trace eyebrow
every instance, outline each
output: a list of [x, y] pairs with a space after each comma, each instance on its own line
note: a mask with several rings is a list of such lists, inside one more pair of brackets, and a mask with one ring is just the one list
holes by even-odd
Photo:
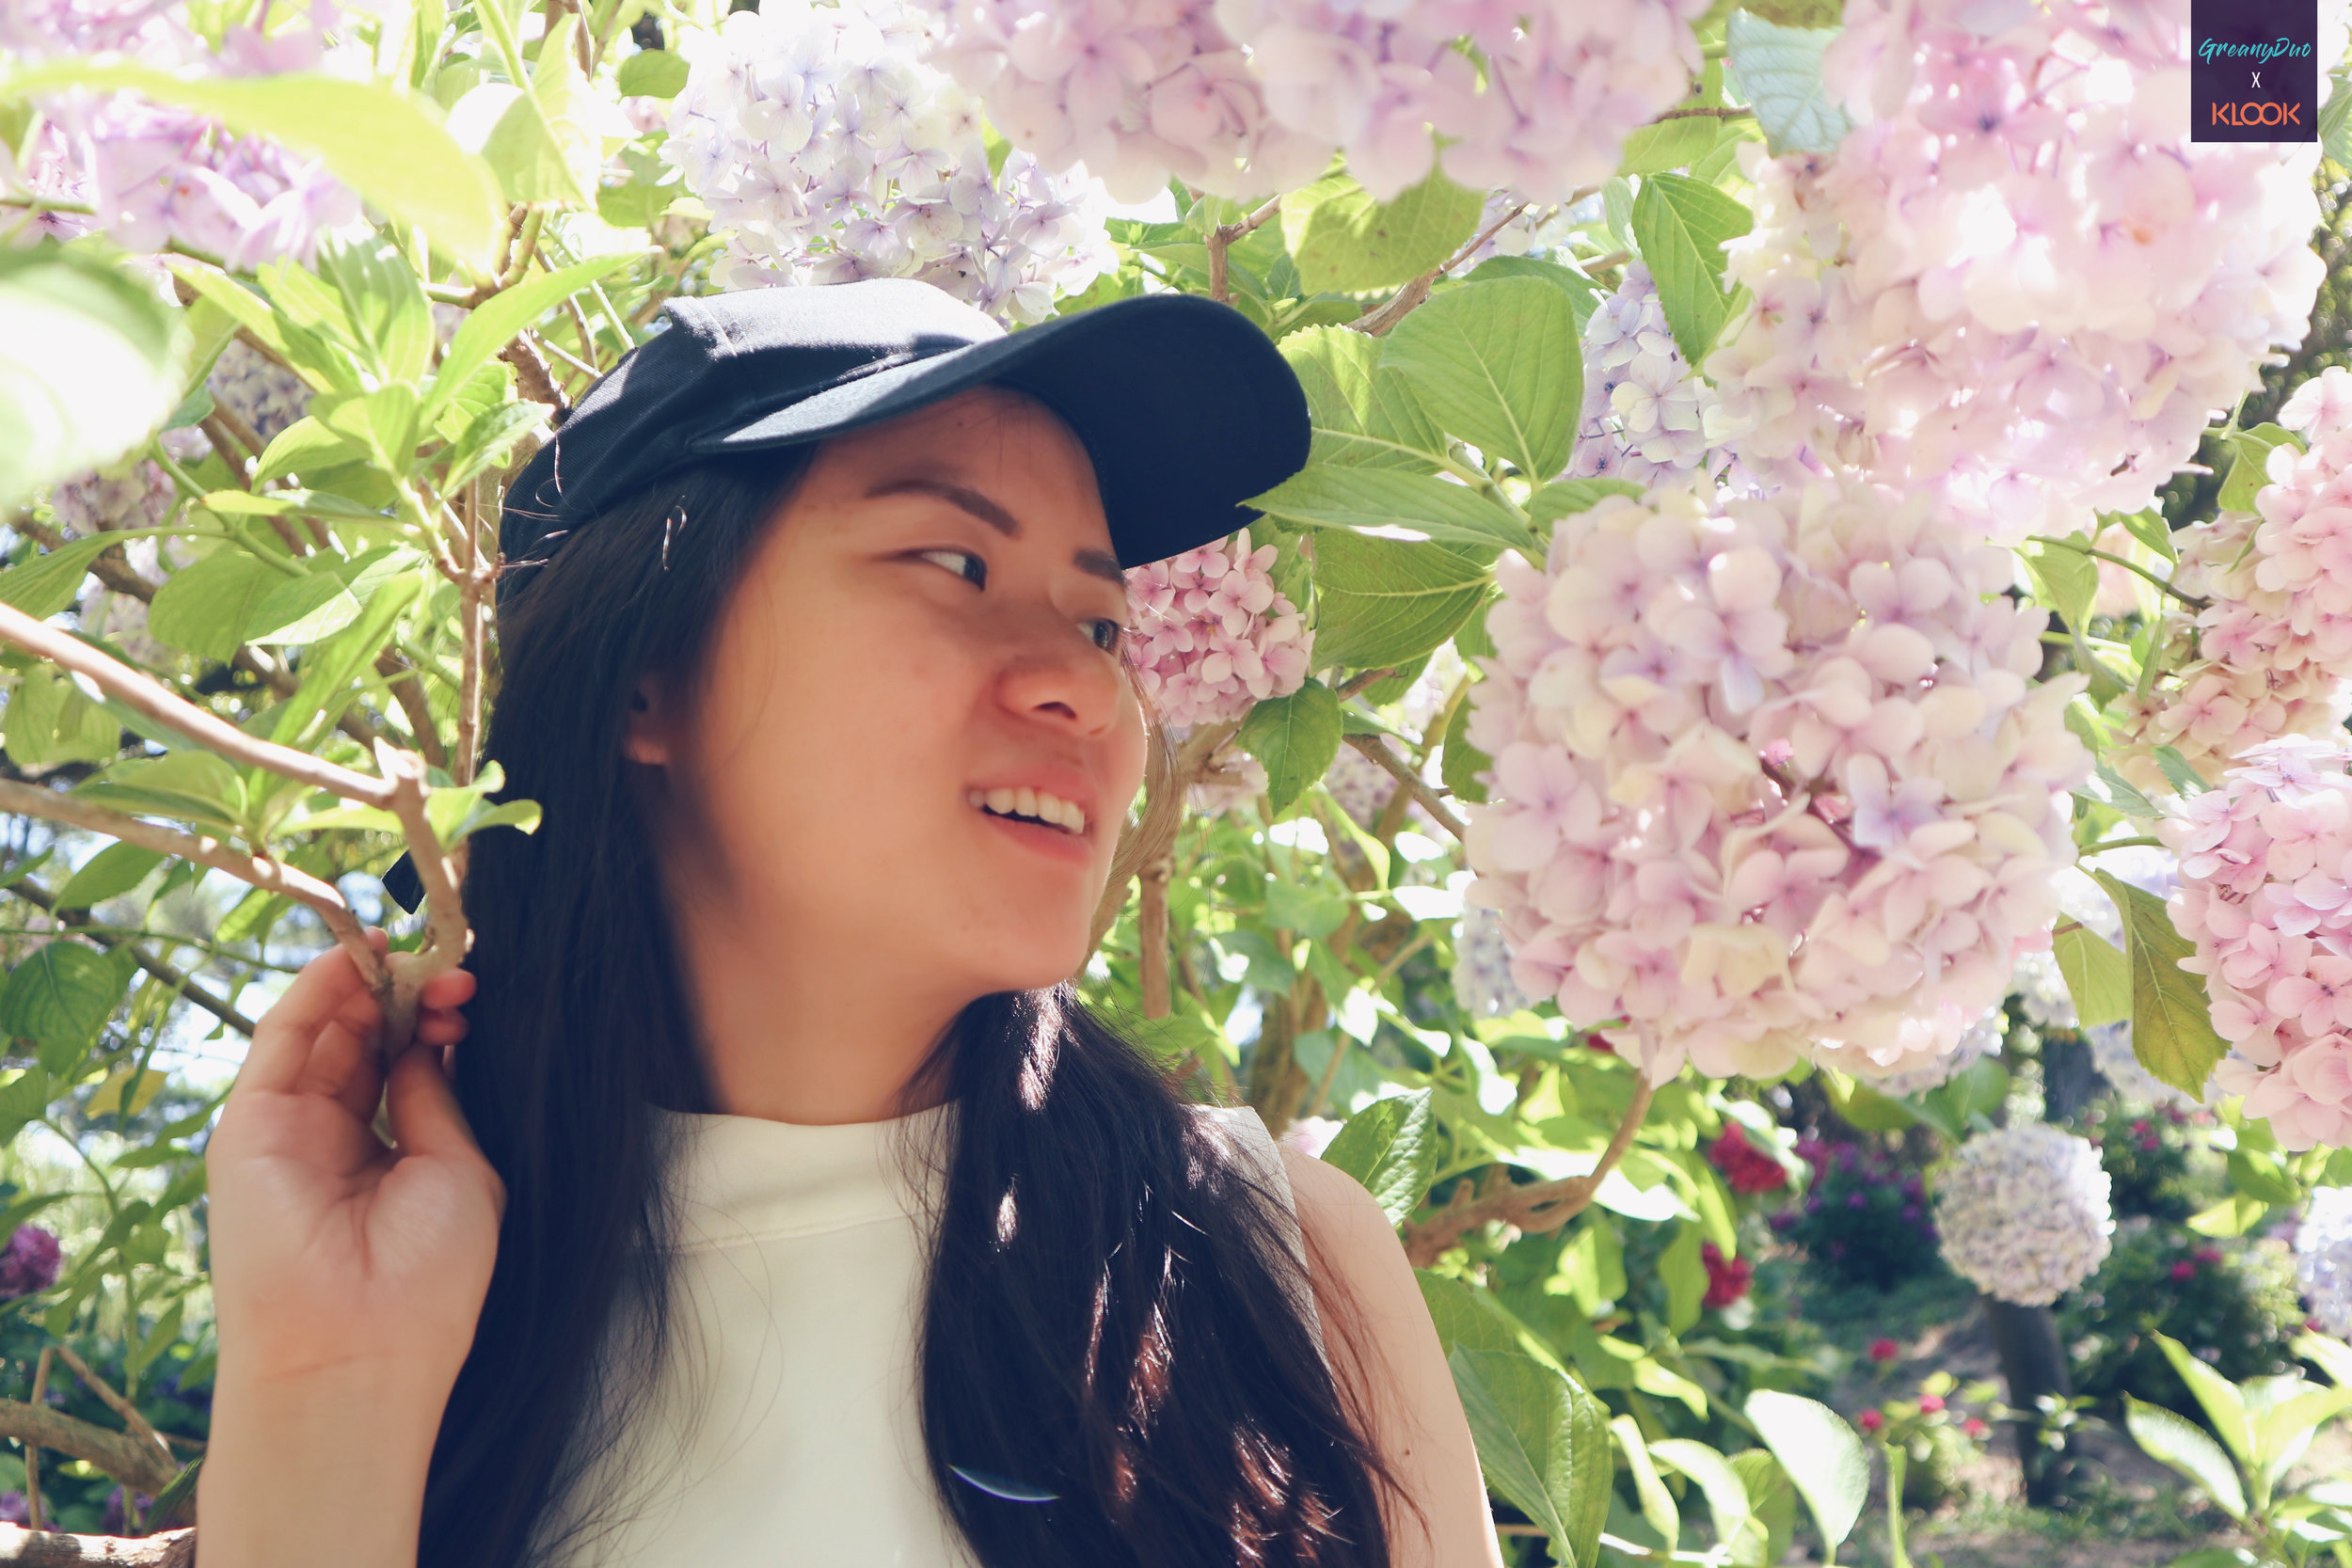
[[[1022, 537], [1021, 523], [991, 498], [979, 492], [953, 483], [922, 476], [907, 476], [880, 482], [866, 493], [866, 499], [904, 494], [927, 494], [950, 502], [1009, 538]], [[1125, 587], [1124, 572], [1115, 556], [1105, 551], [1082, 548], [1073, 553], [1073, 563], [1089, 574]]]

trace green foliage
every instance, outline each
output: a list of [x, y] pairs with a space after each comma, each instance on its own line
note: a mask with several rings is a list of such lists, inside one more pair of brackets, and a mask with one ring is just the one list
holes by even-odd
[[1821, 79], [1821, 53], [1837, 35], [1836, 27], [1796, 27], [1781, 25], [1747, 8], [1733, 12], [1727, 25], [1728, 58], [1741, 88], [1756, 112], [1770, 149], [1775, 155], [1794, 151], [1828, 151], [1835, 148], [1851, 125], [1843, 110], [1828, 97]]
[[1303, 286], [1313, 292], [1362, 293], [1397, 287], [1439, 267], [1474, 232], [1483, 204], [1482, 194], [1462, 188], [1436, 171], [1386, 204], [1376, 201], [1350, 176], [1335, 173], [1281, 198], [1282, 236]]
[[[95, 464], [112, 462], [144, 439], [178, 404], [188, 336], [147, 288], [88, 250], [47, 245], [40, 248], [0, 248], [0, 316], [10, 324], [6, 342], [0, 344], [0, 428], [14, 434], [0, 445], [0, 509], [23, 505], [36, 489]], [[68, 599], [79, 582], [79, 571], [63, 587]], [[62, 602], [33, 613], [53, 614]]]
[[2160, 1349], [2163, 1336], [2185, 1343], [2201, 1366], [2232, 1380], [2282, 1373], [2293, 1362], [2289, 1343], [2303, 1319], [2292, 1270], [2279, 1243], [2207, 1239], [2165, 1222], [2124, 1221], [2108, 1258], [2092, 1276], [2059, 1304], [2060, 1339], [2071, 1347], [2076, 1391], [2115, 1411], [2125, 1393], [2195, 1419], [2199, 1409], [2176, 1367]]
[[2198, 978], [2179, 967], [2179, 959], [2194, 955], [2194, 945], [2176, 932], [2161, 899], [2106, 872], [2091, 873], [2113, 898], [2123, 918], [2131, 976], [2134, 1049], [2142, 1064], [2160, 1080], [2193, 1095], [2200, 1094], [2213, 1068], [2228, 1050], [2212, 1027], [2208, 1000]]
[[1733, 309], [1722, 286], [1725, 263], [1723, 244], [1748, 232], [1754, 221], [1745, 206], [1714, 187], [1685, 176], [1661, 174], [1644, 181], [1631, 208], [1631, 227], [1678, 347], [1691, 365], [1702, 365]]

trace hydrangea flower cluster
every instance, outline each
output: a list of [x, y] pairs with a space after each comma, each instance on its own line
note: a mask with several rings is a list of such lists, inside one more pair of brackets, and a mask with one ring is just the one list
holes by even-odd
[[1298, 610], [1275, 584], [1270, 572], [1279, 551], [1272, 543], [1253, 548], [1248, 527], [1227, 539], [1135, 568], [1126, 574], [1130, 607], [1128, 655], [1142, 689], [1165, 724], [1176, 729], [1239, 720], [1257, 702], [1295, 692], [1308, 673], [1312, 637]]
[[0, 1300], [12, 1300], [49, 1289], [57, 1279], [61, 1264], [61, 1247], [56, 1236], [40, 1226], [20, 1225], [0, 1252]]
[[1466, 907], [1455, 936], [1455, 960], [1451, 974], [1454, 994], [1461, 1006], [1474, 1018], [1502, 1017], [1529, 1008], [1532, 1004], [1512, 979], [1510, 950], [1499, 917], [1490, 910], [1473, 904]]
[[2244, 1096], [2244, 1114], [2268, 1119], [2282, 1148], [2352, 1145], [2352, 742], [2341, 736], [2328, 740], [2290, 736], [2253, 747], [2217, 789], [2186, 798], [2157, 831], [2180, 857], [2181, 886], [2168, 904], [2174, 926], [2197, 949], [2181, 966], [2204, 976], [2215, 1030], [2233, 1047], [2212, 1076], [2220, 1093]]
[[1703, 467], [1709, 445], [1705, 426], [1715, 395], [1691, 370], [1675, 341], [1650, 274], [1639, 262], [1629, 265], [1617, 291], [1597, 306], [1583, 334], [1584, 398], [1570, 476], [1618, 478], [1647, 488], [1687, 482]]
[[2191, 142], [2183, 110], [2190, 36], [2185, 8], [2131, 3], [1986, 6], [1976, 0], [1856, 0], [1822, 63], [1824, 82], [1858, 121], [1835, 152], [1770, 159], [1751, 144], [1741, 161], [1758, 186], [1755, 230], [1730, 246], [1730, 276], [1754, 291], [1754, 309], [1708, 362], [1747, 467], [1792, 476], [1840, 461], [1902, 489], [1931, 487], [1993, 539], [2074, 531], [2092, 510], [2137, 512], [2194, 451], [2211, 413], [2254, 387], [2265, 356], [2301, 341], [2324, 267], [2308, 242], [2316, 215], [2312, 147]]
[[[1702, 64], [1692, 26], [1706, 0], [1542, 0], [1529, 8], [1466, 7], [1455, 0], [928, 0], [947, 17], [943, 56], [961, 85], [987, 99], [992, 119], [1010, 140], [1058, 171], [1083, 159], [1122, 201], [1142, 201], [1174, 175], [1209, 192], [1238, 198], [1295, 188], [1317, 177], [1339, 150], [1362, 185], [1384, 201], [1426, 177], [1440, 159], [1449, 177], [1474, 189], [1507, 185], [1553, 202], [1613, 174], [1626, 135], [1686, 95]], [[1464, 40], [1482, 52], [1486, 77], [1462, 48]], [[1452, 140], [1440, 154], [1431, 127]]]
[[2175, 587], [2208, 602], [2168, 615], [2168, 639], [2190, 648], [2172, 685], [2141, 702], [2135, 715], [2127, 700], [2116, 708], [2137, 734], [2120, 767], [2142, 789], [2169, 788], [2153, 759], [2153, 748], [2170, 744], [2211, 781], [2251, 746], [2282, 735], [2323, 736], [2341, 729], [2352, 706], [2352, 372], [2333, 367], [2297, 389], [2280, 413], [2280, 423], [2307, 436], [2308, 451], [2286, 445], [2272, 450], [2269, 483], [2257, 493], [2254, 514], [2230, 513], [2180, 532]]
[[1783, 1190], [1788, 1185], [1788, 1172], [1780, 1163], [1753, 1144], [1737, 1122], [1726, 1120], [1721, 1134], [1707, 1147], [1707, 1159], [1722, 1173], [1726, 1184], [1734, 1193], [1745, 1196]]
[[2061, 721], [2078, 677], [2035, 685], [2046, 612], [2005, 598], [2010, 559], [1909, 502], [1859, 484], [1705, 506], [1688, 490], [1611, 498], [1556, 523], [1545, 570], [1505, 554], [1486, 627], [1498, 649], [1472, 694], [1469, 741], [1493, 757], [1489, 804], [1470, 808], [1470, 899], [1501, 911], [1521, 990], [1553, 999], [1573, 1025], [1609, 1027], [1655, 1082], [1690, 1061], [1709, 1076], [1772, 1076], [1805, 1056], [1875, 1080], [1953, 1053], [1969, 1024], [2001, 1001], [2018, 954], [2044, 942], [2057, 908], [2054, 875], [2074, 861], [2067, 791], [2088, 778], [2090, 759]]
[[[96, 228], [131, 251], [158, 252], [174, 244], [241, 268], [290, 256], [309, 262], [322, 232], [361, 218], [359, 198], [313, 159], [261, 138], [231, 136], [215, 119], [127, 93], [75, 89], [42, 98], [43, 122], [29, 140], [22, 165], [0, 153], [0, 191], [91, 205], [94, 216], [48, 214], [41, 227], [63, 239]], [[185, 8], [152, 0], [29, 0], [0, 14], [0, 56], [29, 64], [46, 58], [114, 55], [168, 71], [238, 76], [300, 70], [368, 70], [364, 48], [326, 45], [338, 13], [326, 0], [312, 7], [309, 26], [281, 27], [265, 36], [250, 23], [230, 27], [217, 51], [187, 24]]]
[[2296, 1268], [2302, 1290], [2314, 1320], [2325, 1332], [2340, 1338], [2352, 1338], [2352, 1187], [2319, 1188], [2312, 1192], [2295, 1235]]
[[234, 413], [266, 444], [304, 416], [312, 390], [298, 376], [236, 339], [231, 339], [223, 348], [206, 380], [206, 388], [217, 404]]
[[1941, 1085], [1988, 1055], [1999, 1053], [2007, 1036], [2007, 1012], [1997, 1006], [1967, 1023], [1952, 1051], [1915, 1069], [1882, 1079], [1876, 1086], [1883, 1094], [1898, 1097], [1922, 1093]]
[[2108, 1254], [2113, 1227], [2109, 1180], [2091, 1143], [2045, 1123], [2032, 1122], [1979, 1134], [1964, 1143], [1936, 1180], [1937, 1217], [1946, 1261], [1987, 1294], [2016, 1305], [2045, 1306], [2092, 1274]]
[[692, 70], [675, 101], [662, 154], [732, 237], [714, 277], [723, 285], [834, 283], [879, 276], [918, 277], [1007, 321], [1032, 324], [1051, 314], [1057, 291], [1080, 292], [1116, 262], [1103, 224], [1099, 186], [1083, 173], [1050, 174], [1035, 156], [1016, 150], [992, 174], [978, 102], [929, 60], [938, 19], [893, 0], [852, 6], [813, 5], [807, 0], [764, 0], [759, 9], [732, 11], [717, 33], [686, 30], [677, 44]]

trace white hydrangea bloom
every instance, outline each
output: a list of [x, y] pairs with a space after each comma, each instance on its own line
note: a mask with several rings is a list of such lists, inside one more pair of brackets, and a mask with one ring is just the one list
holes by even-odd
[[1964, 1144], [1936, 1180], [1938, 1227], [1945, 1259], [1988, 1295], [2019, 1305], [2045, 1306], [2090, 1275], [2108, 1255], [2114, 1225], [2110, 1205], [2110, 1180], [2092, 1144], [2046, 1123], [2035, 1122], [1979, 1134]]
[[2296, 1264], [2303, 1292], [2315, 1320], [2326, 1332], [2339, 1338], [2352, 1338], [2352, 1188], [2318, 1188], [2312, 1193], [2295, 1237]]

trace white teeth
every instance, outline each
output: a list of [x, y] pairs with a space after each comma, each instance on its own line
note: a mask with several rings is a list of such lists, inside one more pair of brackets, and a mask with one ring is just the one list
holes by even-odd
[[967, 803], [999, 816], [1031, 817], [1058, 826], [1075, 836], [1084, 836], [1088, 820], [1085, 812], [1074, 803], [1031, 787], [967, 790]]

